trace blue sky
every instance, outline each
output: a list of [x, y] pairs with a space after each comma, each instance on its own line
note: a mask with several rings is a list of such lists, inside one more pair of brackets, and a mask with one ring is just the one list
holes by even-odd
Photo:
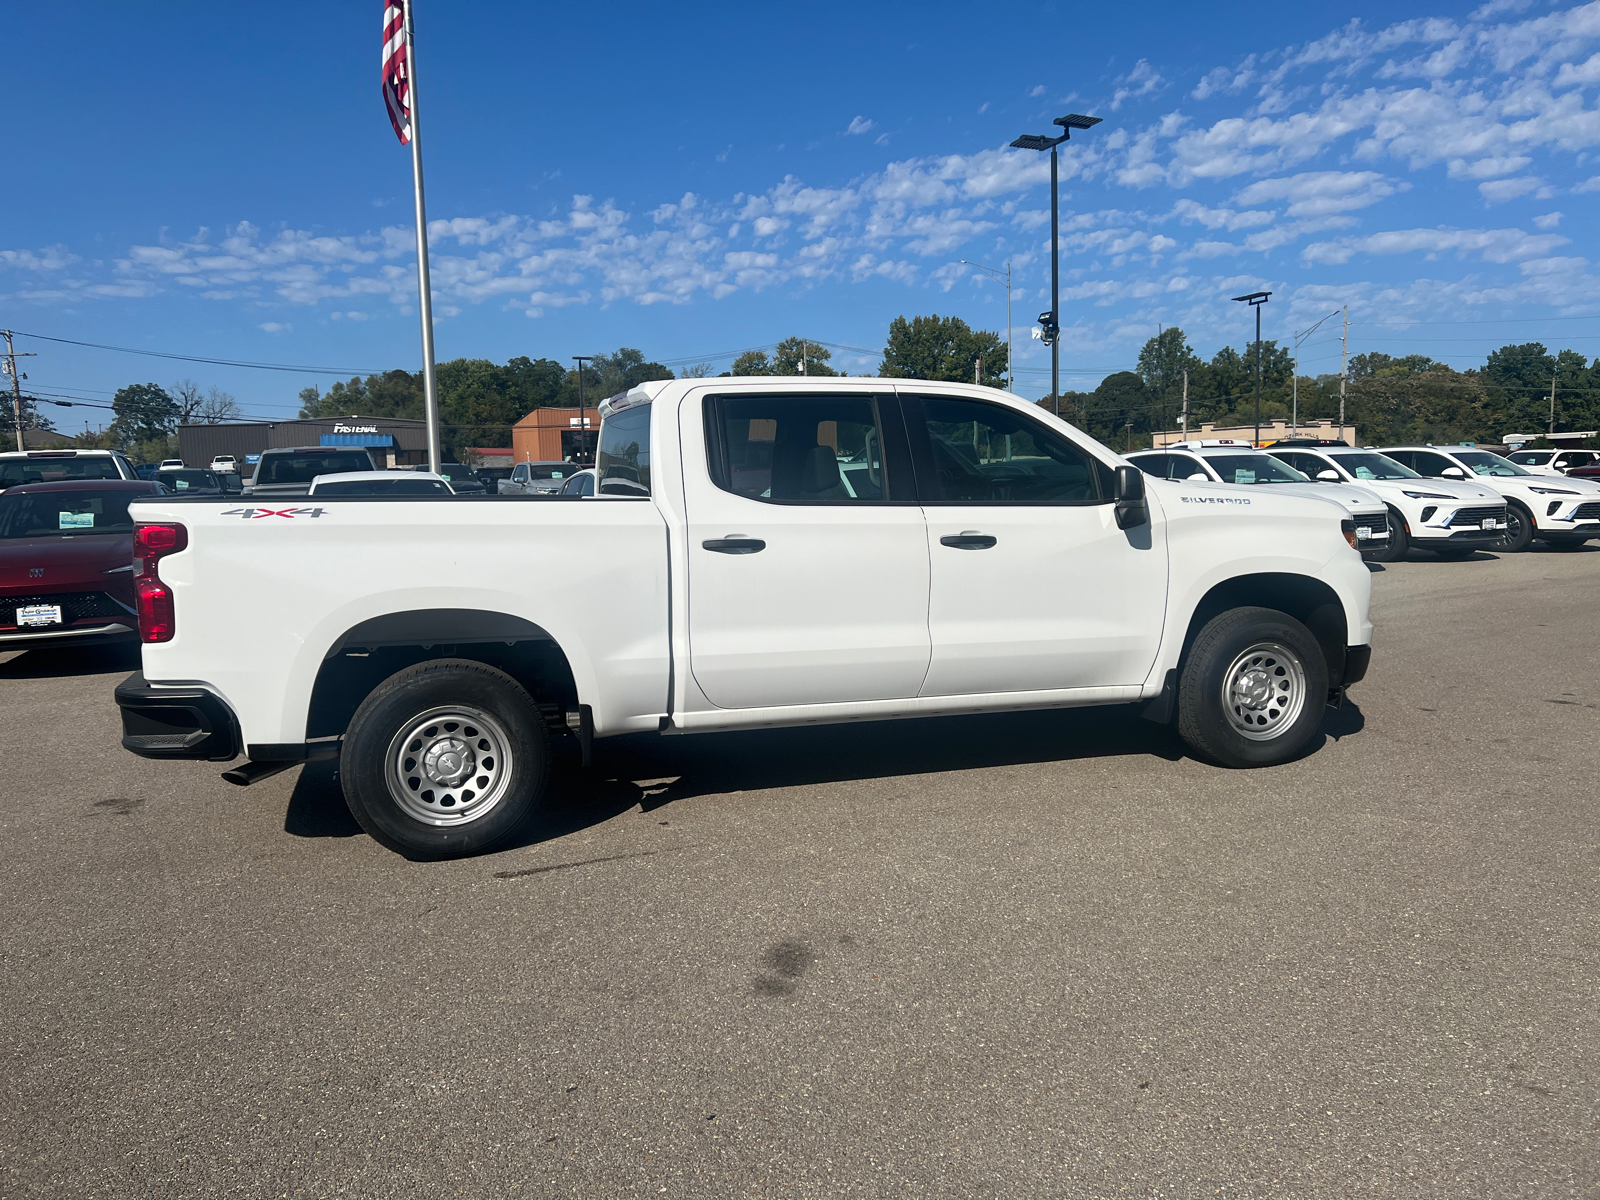
[[[836, 365], [870, 371], [893, 316], [937, 312], [1003, 330], [1004, 291], [955, 262], [1013, 263], [1018, 391], [1034, 397], [1048, 390], [1048, 353], [1028, 333], [1049, 295], [1047, 156], [1004, 148], [1070, 110], [1105, 118], [1062, 149], [1064, 386], [1086, 387], [1132, 362], [1159, 325], [1181, 324], [1202, 354], [1251, 336], [1239, 292], [1272, 289], [1264, 333], [1281, 340], [1348, 302], [1351, 352], [1423, 353], [1466, 367], [1505, 341], [1539, 340], [1600, 355], [1600, 301], [1589, 233], [1600, 194], [1600, 7], [1497, 2], [1469, 12], [1434, 3], [1247, 5], [914, 4], [774, 6], [503, 5], [418, 0], [419, 73], [440, 357], [567, 357], [630, 345], [661, 361], [729, 363], [732, 352], [799, 334], [837, 345]], [[0, 324], [28, 333], [201, 356], [369, 370], [419, 363], [408, 153], [390, 131], [379, 91], [380, 0], [355, 4], [14, 5], [7, 11], [10, 174], [0, 230]], [[182, 364], [22, 338], [32, 389], [102, 400], [123, 383], [188, 377], [234, 392], [251, 415], [292, 416], [298, 389], [333, 376]], [[1338, 370], [1335, 319], [1303, 346], [1306, 373]], [[85, 410], [44, 410], [69, 429]]]

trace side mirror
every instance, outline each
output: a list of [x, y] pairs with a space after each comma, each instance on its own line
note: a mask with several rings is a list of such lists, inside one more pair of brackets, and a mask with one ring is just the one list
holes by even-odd
[[1316, 473], [1315, 480], [1323, 482], [1340, 483], [1341, 479], [1337, 472], [1331, 469], [1327, 469]]
[[1442, 478], [1459, 480], [1467, 478], [1466, 472], [1461, 467], [1451, 466], [1442, 471]]
[[1202, 472], [1196, 472], [1186, 477], [1185, 481], [1190, 482], [1209, 482], [1209, 476]]
[[1114, 492], [1116, 521], [1119, 528], [1125, 530], [1147, 523], [1149, 519], [1148, 508], [1145, 499], [1145, 484], [1143, 472], [1137, 467], [1123, 464], [1115, 469], [1115, 488]]

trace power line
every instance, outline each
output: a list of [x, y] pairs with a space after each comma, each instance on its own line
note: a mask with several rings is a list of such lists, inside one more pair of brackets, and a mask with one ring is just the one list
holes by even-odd
[[385, 371], [353, 368], [338, 368], [291, 364], [277, 364], [187, 355], [107, 345], [15, 331], [17, 335], [69, 345], [174, 360], [252, 369], [337, 375], [382, 375]]

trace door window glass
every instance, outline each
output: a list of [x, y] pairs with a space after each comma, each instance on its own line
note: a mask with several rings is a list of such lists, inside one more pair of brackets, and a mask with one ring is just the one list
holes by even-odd
[[876, 403], [869, 397], [832, 396], [717, 397], [707, 402], [709, 446], [713, 476], [722, 489], [759, 501], [862, 503], [889, 500], [891, 493], [884, 460], [884, 445]]
[[930, 486], [924, 486], [925, 499], [937, 502], [1091, 504], [1110, 498], [1113, 488], [1112, 472], [1091, 455], [1042, 424], [1002, 406], [975, 400], [928, 398], [921, 402], [931, 447], [933, 476]]
[[1170, 456], [1165, 454], [1147, 454], [1130, 458], [1130, 462], [1137, 466], [1146, 474], [1159, 479], [1168, 479], [1168, 465]]
[[1210, 481], [1210, 476], [1200, 462], [1192, 456], [1184, 454], [1173, 454], [1171, 458], [1171, 464], [1169, 478], [1174, 480], [1185, 481], [1189, 479], [1191, 475], [1200, 474]]
[[1457, 465], [1442, 455], [1426, 452], [1413, 452], [1407, 460], [1396, 459], [1421, 475], [1427, 477], [1442, 478], [1445, 470]]
[[645, 496], [650, 495], [650, 425], [652, 404], [643, 404], [604, 418], [596, 460], [600, 493], [608, 495]]

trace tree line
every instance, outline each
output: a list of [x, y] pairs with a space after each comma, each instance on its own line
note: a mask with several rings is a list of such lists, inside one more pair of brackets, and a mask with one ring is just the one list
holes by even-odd
[[[1471, 441], [1495, 443], [1510, 432], [1539, 433], [1550, 423], [1551, 384], [1555, 384], [1555, 428], [1559, 431], [1600, 429], [1600, 360], [1533, 342], [1505, 345], [1490, 353], [1481, 367], [1458, 370], [1423, 355], [1358, 354], [1349, 360], [1344, 412], [1362, 444]], [[1092, 391], [1063, 391], [1061, 415], [1116, 450], [1151, 446], [1154, 432], [1177, 429], [1187, 371], [1189, 428], [1254, 424], [1254, 348], [1221, 347], [1208, 361], [1194, 352], [1181, 328], [1171, 326], [1143, 344], [1134, 370], [1111, 373]], [[631, 347], [594, 356], [581, 371], [548, 358], [516, 357], [501, 365], [486, 359], [456, 359], [438, 365], [442, 438], [447, 455], [509, 443], [511, 427], [536, 407], [577, 407], [581, 393], [587, 406], [651, 380], [711, 377], [711, 367], [704, 363], [673, 369]], [[898, 316], [891, 322], [876, 376], [1007, 386], [1006, 344], [999, 332], [974, 329], [957, 316]], [[111, 428], [89, 439], [152, 462], [175, 454], [177, 425], [240, 420], [240, 407], [228, 393], [183, 379], [168, 389], [152, 383], [130, 385], [115, 393]], [[300, 390], [299, 417], [424, 418], [422, 374], [398, 369]], [[720, 376], [838, 376], [829, 348], [813, 340], [792, 336], [771, 349], [745, 351]], [[1261, 344], [1262, 420], [1289, 419], [1296, 378], [1289, 348], [1267, 339]], [[1298, 376], [1298, 411], [1301, 422], [1339, 418], [1340, 375]], [[24, 427], [51, 428], [30, 410], [24, 414]]]

